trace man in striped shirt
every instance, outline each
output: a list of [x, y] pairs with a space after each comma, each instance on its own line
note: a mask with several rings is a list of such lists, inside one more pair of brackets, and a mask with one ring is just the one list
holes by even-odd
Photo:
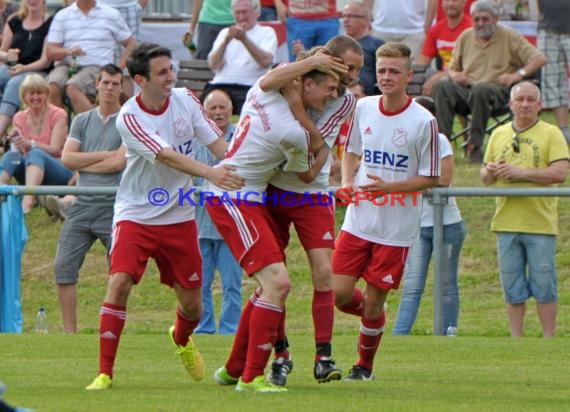
[[126, 57], [132, 50], [135, 45], [135, 39], [119, 11], [111, 7], [98, 3], [94, 0], [78, 0], [55, 15], [48, 34], [46, 54], [50, 60], [59, 62], [48, 76], [47, 80], [50, 85], [50, 102], [62, 108], [64, 95], [68, 96], [74, 112], [79, 113], [95, 108], [96, 88], [96, 80], [101, 67], [106, 64], [115, 62], [114, 53], [116, 46], [120, 45], [124, 46], [124, 51], [117, 64], [121, 69], [125, 68]]

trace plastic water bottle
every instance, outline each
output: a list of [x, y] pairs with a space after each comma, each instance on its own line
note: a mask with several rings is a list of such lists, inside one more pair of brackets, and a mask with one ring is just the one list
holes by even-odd
[[457, 335], [457, 328], [454, 326], [452, 325], [447, 328], [447, 336], [450, 337], [456, 337]]
[[[14, 155], [11, 160], [11, 163], [15, 165], [20, 165], [21, 163], [21, 159], [19, 155]], [[19, 151], [15, 143], [10, 143], [10, 151], [14, 152], [19, 154]]]
[[46, 312], [44, 306], [41, 306], [36, 316], [35, 328], [35, 332], [38, 333], [43, 334], [47, 334], [48, 332], [48, 321]]

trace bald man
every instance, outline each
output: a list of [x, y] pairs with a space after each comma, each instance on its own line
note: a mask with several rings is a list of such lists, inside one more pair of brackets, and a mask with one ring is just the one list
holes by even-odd
[[[221, 334], [232, 334], [236, 332], [241, 312], [241, 281], [242, 271], [240, 266], [231, 253], [227, 244], [219, 233], [202, 204], [198, 204], [196, 211], [196, 219], [198, 227], [198, 234], [203, 263], [203, 281], [202, 298], [203, 312], [201, 320], [194, 333], [202, 333], [213, 334], [217, 331]], [[218, 89], [210, 92], [204, 100], [204, 107], [208, 116], [222, 131], [227, 142], [232, 139], [235, 129], [235, 125], [231, 124], [232, 103], [228, 94], [222, 90]], [[218, 329], [214, 317], [214, 308], [211, 289], [216, 269], [220, 272], [223, 294]], [[206, 164], [213, 165], [219, 162], [204, 145], [196, 144], [195, 158]], [[203, 178], [194, 178], [195, 185], [200, 187], [203, 183]]]
[[[508, 196], [497, 198], [496, 211], [491, 222], [491, 230], [496, 233], [499, 270], [512, 337], [523, 336], [526, 303], [532, 296], [535, 300], [538, 317], [541, 324], [544, 337], [555, 337], [558, 296], [556, 266], [556, 237], [558, 233], [558, 203], [555, 197], [519, 197]], [[509, 105], [513, 115], [513, 121], [496, 129], [490, 137], [480, 174], [483, 184], [503, 188], [528, 188], [553, 187], [564, 182], [568, 174], [569, 162], [568, 146], [559, 128], [540, 120], [541, 100], [539, 88], [531, 82], [524, 81], [511, 88]]]

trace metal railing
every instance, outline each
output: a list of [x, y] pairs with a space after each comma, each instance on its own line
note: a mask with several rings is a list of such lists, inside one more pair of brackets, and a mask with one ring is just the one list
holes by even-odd
[[[434, 265], [434, 318], [433, 329], [434, 335], [444, 335], [443, 314], [443, 288], [441, 272], [443, 265], [443, 209], [449, 197], [494, 197], [498, 196], [521, 197], [570, 197], [570, 188], [565, 187], [561, 188], [479, 188], [472, 187], [462, 188], [457, 187], [447, 188], [436, 187], [423, 195], [429, 197], [434, 209], [433, 251]], [[5, 196], [36, 195], [46, 195], [50, 194], [59, 195], [110, 195], [116, 193], [117, 187], [91, 187], [69, 186], [11, 186], [0, 186], [0, 213]], [[0, 235], [0, 258], [3, 253], [2, 240]], [[0, 218], [0, 234], [2, 223]]]

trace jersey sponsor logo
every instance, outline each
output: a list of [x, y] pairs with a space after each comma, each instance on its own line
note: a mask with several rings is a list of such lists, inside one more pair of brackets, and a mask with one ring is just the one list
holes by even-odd
[[393, 144], [398, 147], [400, 147], [405, 146], [408, 142], [408, 136], [407, 131], [403, 128], [398, 128], [394, 130], [394, 131], [391, 139]]
[[192, 139], [190, 139], [176, 146], [175, 149], [182, 154], [187, 156], [191, 154], [192, 154], [193, 150], [192, 145]]
[[393, 284], [394, 282], [393, 278], [391, 274], [387, 274], [389, 275], [384, 276], [382, 279], [383, 282]]
[[366, 163], [373, 164], [391, 166], [398, 168], [408, 168], [409, 155], [407, 155], [382, 151], [366, 149], [364, 151], [364, 160]]
[[190, 277], [189, 275], [188, 281], [191, 282], [195, 281], [199, 281], [200, 279], [199, 275], [197, 273], [193, 273]]
[[173, 125], [174, 129], [174, 135], [178, 138], [183, 138], [183, 137], [188, 135], [190, 128], [188, 124], [185, 119], [180, 118], [180, 119], [175, 120]]

